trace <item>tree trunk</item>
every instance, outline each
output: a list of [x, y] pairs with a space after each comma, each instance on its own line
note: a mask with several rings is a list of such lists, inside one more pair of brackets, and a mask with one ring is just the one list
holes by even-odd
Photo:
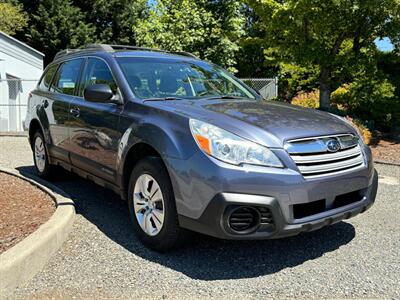
[[329, 110], [330, 106], [330, 88], [329, 84], [321, 83], [320, 86], [320, 107], [321, 109], [326, 111]]
[[331, 89], [329, 79], [329, 71], [326, 69], [322, 69], [320, 75], [319, 79], [320, 83], [320, 99], [319, 97], [320, 105], [320, 109], [325, 110], [327, 110], [326, 111], [330, 109], [330, 105]]

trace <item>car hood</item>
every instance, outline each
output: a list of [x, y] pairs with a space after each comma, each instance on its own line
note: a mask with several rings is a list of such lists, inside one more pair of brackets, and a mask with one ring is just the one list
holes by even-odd
[[341, 120], [327, 113], [311, 109], [302, 108], [297, 106], [275, 102], [266, 102], [242, 101], [240, 102], [229, 102], [203, 105], [205, 109], [240, 120], [266, 130], [283, 140], [313, 136], [318, 136], [336, 134], [349, 132], [349, 126]]
[[338, 118], [328, 113], [312, 109], [304, 108], [279, 102], [271, 101], [237, 100], [201, 101], [173, 101], [177, 111], [186, 115], [215, 125], [244, 137], [268, 146], [273, 146], [282, 147], [285, 142], [289, 140], [307, 137], [332, 135], [336, 134], [351, 133], [355, 134], [354, 128]]

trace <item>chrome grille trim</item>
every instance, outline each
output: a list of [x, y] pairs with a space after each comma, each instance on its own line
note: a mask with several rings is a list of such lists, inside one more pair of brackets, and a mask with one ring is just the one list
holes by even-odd
[[309, 174], [325, 172], [334, 171], [341, 169], [355, 166], [363, 163], [363, 159], [360, 154], [357, 157], [347, 160], [331, 163], [312, 165], [308, 166], [298, 165], [299, 170], [304, 174]]
[[[343, 173], [355, 170], [365, 166], [363, 154], [359, 143], [354, 135], [349, 134], [347, 135], [313, 137], [302, 139], [297, 139], [286, 143], [285, 148], [297, 166], [303, 177], [307, 179], [312, 178]], [[326, 146], [326, 142], [330, 139], [337, 139], [342, 145], [342, 141], [346, 140], [346, 145], [336, 152], [329, 152]], [[353, 144], [348, 144], [349, 140]]]
[[311, 163], [329, 161], [347, 158], [350, 157], [357, 155], [360, 155], [361, 150], [359, 144], [355, 147], [350, 149], [346, 149], [335, 153], [313, 154], [309, 155], [291, 155], [292, 159], [297, 163]]
[[336, 171], [334, 172], [330, 172], [325, 174], [311, 175], [304, 175], [302, 176], [306, 179], [317, 179], [323, 177], [334, 175], [338, 175], [350, 172], [359, 170], [363, 168], [364, 166], [364, 164], [343, 170]]

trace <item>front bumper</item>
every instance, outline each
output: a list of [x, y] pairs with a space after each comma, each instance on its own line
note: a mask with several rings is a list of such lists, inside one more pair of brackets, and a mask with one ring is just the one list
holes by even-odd
[[[294, 221], [289, 223], [282, 210], [278, 200], [275, 197], [233, 193], [219, 193], [210, 201], [200, 217], [196, 219], [181, 215], [179, 215], [179, 222], [182, 227], [216, 237], [226, 239], [264, 239], [285, 237], [295, 235], [304, 232], [316, 230], [325, 226], [330, 225], [364, 212], [371, 207], [375, 200], [377, 191], [378, 181], [378, 176], [375, 169], [371, 183], [367, 188], [361, 200], [333, 209], [329, 209], [314, 215]], [[249, 232], [239, 233], [232, 230], [228, 224], [229, 207], [233, 206], [260, 207], [268, 208], [272, 215], [273, 220], [272, 224], [258, 226], [253, 230]]]

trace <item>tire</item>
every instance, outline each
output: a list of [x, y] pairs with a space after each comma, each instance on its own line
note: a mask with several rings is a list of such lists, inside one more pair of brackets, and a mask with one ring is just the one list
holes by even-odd
[[[179, 226], [174, 194], [168, 173], [161, 159], [153, 157], [148, 157], [139, 161], [134, 168], [131, 174], [129, 185], [129, 196], [128, 198], [130, 215], [135, 233], [139, 240], [146, 246], [151, 249], [161, 252], [165, 252], [181, 245], [185, 239], [186, 231]], [[157, 187], [160, 189], [157, 193]]]
[[37, 131], [34, 135], [32, 143], [33, 155], [34, 164], [37, 172], [38, 176], [44, 179], [50, 179], [52, 175], [54, 170], [54, 166], [50, 165], [48, 157], [48, 153], [46, 147], [45, 141], [43, 135], [40, 131]]

